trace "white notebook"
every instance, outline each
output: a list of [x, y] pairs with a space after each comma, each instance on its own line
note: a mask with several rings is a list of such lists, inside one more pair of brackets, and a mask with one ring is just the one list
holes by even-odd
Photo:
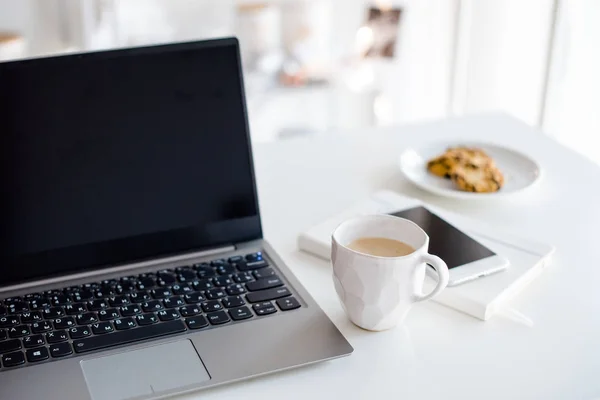
[[[498, 254], [504, 256], [510, 261], [510, 265], [505, 271], [456, 286], [447, 288], [433, 300], [439, 303], [483, 320], [489, 319], [500, 310], [512, 298], [541, 273], [548, 264], [554, 251], [553, 246], [536, 242], [495, 229], [491, 230], [474, 220], [390, 191], [382, 191], [376, 193], [370, 198], [363, 201], [299, 235], [298, 244], [300, 249], [326, 259], [330, 257], [330, 238], [333, 231], [342, 221], [357, 215], [363, 215], [394, 212], [413, 207], [423, 205], [457, 227], [472, 236]], [[423, 292], [428, 292], [436, 282], [427, 277]]]

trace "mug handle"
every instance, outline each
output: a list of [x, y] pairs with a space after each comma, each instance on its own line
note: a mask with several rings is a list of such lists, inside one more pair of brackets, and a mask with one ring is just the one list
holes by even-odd
[[430, 299], [434, 297], [438, 294], [447, 286], [449, 279], [449, 273], [448, 268], [445, 262], [440, 258], [434, 255], [426, 254], [421, 257], [422, 261], [433, 266], [439, 277], [437, 285], [432, 292], [426, 295], [420, 294], [415, 294], [414, 297], [415, 301], [422, 301]]

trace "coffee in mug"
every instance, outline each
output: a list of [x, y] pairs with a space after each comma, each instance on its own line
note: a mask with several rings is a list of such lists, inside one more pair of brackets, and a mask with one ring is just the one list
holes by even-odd
[[411, 246], [401, 241], [393, 239], [381, 237], [363, 237], [353, 240], [347, 247], [350, 249], [364, 254], [381, 257], [398, 257], [407, 255], [412, 253], [416, 250]]

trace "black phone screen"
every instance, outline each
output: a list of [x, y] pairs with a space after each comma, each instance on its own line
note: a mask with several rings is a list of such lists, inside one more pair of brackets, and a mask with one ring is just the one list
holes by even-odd
[[496, 255], [495, 253], [441, 218], [424, 207], [420, 206], [398, 212], [389, 214], [399, 217], [407, 219], [414, 222], [422, 228], [430, 238], [429, 253], [437, 256], [446, 262], [449, 269], [453, 268]]

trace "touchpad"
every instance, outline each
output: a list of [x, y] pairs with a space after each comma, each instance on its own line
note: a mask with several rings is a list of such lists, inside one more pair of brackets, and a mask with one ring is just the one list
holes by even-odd
[[190, 340], [181, 340], [174, 342], [153, 346], [89, 360], [82, 361], [81, 365], [89, 391], [93, 400], [124, 400], [166, 391], [208, 381], [210, 377]]

